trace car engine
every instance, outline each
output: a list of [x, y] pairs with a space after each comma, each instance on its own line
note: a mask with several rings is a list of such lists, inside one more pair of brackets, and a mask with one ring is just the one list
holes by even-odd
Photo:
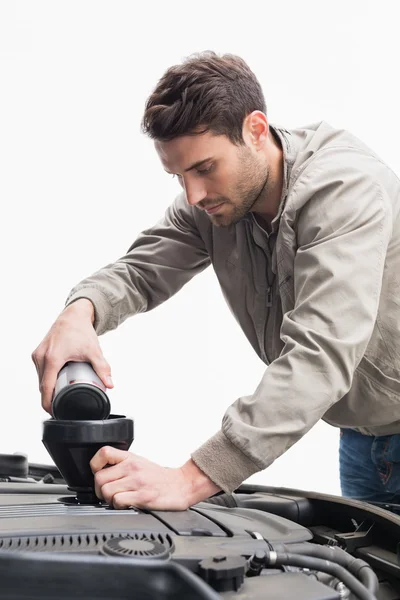
[[334, 600], [357, 598], [392, 600], [400, 597], [400, 564], [399, 560], [400, 520], [395, 507], [369, 505], [347, 499], [292, 490], [243, 485], [231, 495], [221, 493], [184, 511], [157, 511], [136, 509], [116, 510], [103, 503], [82, 503], [66, 484], [56, 466], [29, 463], [25, 455], [1, 455], [0, 463], [0, 598], [105, 599], [215, 599]]

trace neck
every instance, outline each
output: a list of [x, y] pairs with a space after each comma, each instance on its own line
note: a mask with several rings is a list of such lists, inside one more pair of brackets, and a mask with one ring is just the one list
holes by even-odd
[[280, 144], [271, 133], [268, 137], [268, 141], [265, 152], [266, 159], [268, 166], [268, 177], [259, 198], [253, 207], [253, 212], [269, 225], [278, 213], [282, 194], [284, 175], [284, 166], [283, 151]]

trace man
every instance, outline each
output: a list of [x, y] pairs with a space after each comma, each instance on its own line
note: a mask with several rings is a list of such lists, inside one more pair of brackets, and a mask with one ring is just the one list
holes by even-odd
[[183, 509], [221, 490], [230, 493], [255, 472], [265, 469], [308, 431], [321, 418], [341, 429], [340, 464], [342, 493], [366, 500], [394, 501], [400, 497], [400, 184], [396, 176], [369, 148], [346, 131], [334, 129], [325, 122], [290, 131], [272, 126], [267, 119], [265, 101], [258, 80], [240, 57], [205, 52], [168, 69], [147, 101], [142, 126], [152, 139], [164, 170], [178, 178], [182, 191], [159, 222], [137, 238], [124, 257], [84, 280], [71, 291], [65, 308], [32, 356], [38, 371], [43, 406], [49, 413], [57, 373], [67, 360], [89, 361], [107, 386], [112, 387], [110, 368], [102, 354], [96, 337], [119, 326], [129, 316], [152, 309], [171, 297], [193, 276], [212, 264], [229, 306], [258, 355], [268, 366], [253, 396], [239, 398], [225, 412], [221, 430], [203, 444], [180, 469], [167, 469], [130, 453], [103, 447], [91, 461], [98, 496], [118, 508], [131, 505], [153, 509]]

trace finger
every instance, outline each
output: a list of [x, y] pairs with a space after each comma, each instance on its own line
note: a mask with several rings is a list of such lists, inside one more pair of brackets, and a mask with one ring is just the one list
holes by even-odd
[[[114, 477], [111, 481], [103, 482], [98, 478], [104, 471], [100, 471], [94, 476], [95, 494], [100, 500], [106, 500], [109, 504], [112, 497], [112, 491], [109, 491], [111, 486], [121, 479], [125, 477], [124, 473], [119, 477]], [[103, 470], [108, 471], [108, 468]]]
[[36, 350], [32, 353], [31, 357], [33, 361], [37, 372], [39, 383], [39, 389], [40, 387], [40, 383], [42, 378], [42, 374], [44, 357], [43, 356], [39, 354], [37, 350]]
[[45, 363], [44, 370], [42, 379], [40, 383], [40, 388], [42, 400], [42, 406], [47, 412], [51, 413], [51, 404], [55, 387], [58, 374], [64, 364], [64, 361], [54, 359], [46, 358]]
[[112, 500], [112, 504], [114, 508], [119, 510], [129, 508], [151, 508], [151, 503], [145, 498], [141, 492], [137, 491], [122, 491], [114, 494]]
[[123, 461], [117, 465], [111, 466], [107, 465], [104, 467], [94, 475], [95, 491], [97, 497], [101, 499], [105, 499], [109, 503], [109, 495], [105, 496], [104, 493], [104, 488], [113, 484], [122, 479], [126, 478], [127, 474], [127, 470], [124, 467], [124, 463], [127, 461]]
[[31, 356], [33, 362], [40, 382], [40, 373], [38, 364], [36, 359], [33, 353]]
[[93, 457], [90, 462], [90, 467], [93, 473], [94, 474], [101, 470], [107, 465], [115, 465], [125, 460], [131, 453], [109, 446], [104, 446], [98, 450], [98, 451]]
[[40, 392], [41, 390], [41, 378], [42, 380], [41, 372], [41, 368], [39, 364], [37, 356], [33, 353], [31, 357], [35, 367], [37, 373], [38, 379], [38, 386]]
[[111, 368], [109, 364], [106, 360], [100, 350], [98, 356], [91, 357], [90, 361], [95, 371], [104, 384], [108, 388], [113, 388], [114, 386], [111, 375]]
[[94, 474], [95, 478], [95, 482], [101, 487], [111, 482], [122, 478], [127, 475], [127, 469], [124, 468], [125, 461], [112, 466], [106, 466], [102, 469], [98, 471]]
[[[101, 498], [105, 500], [109, 505], [113, 505], [113, 498], [118, 494], [125, 492], [134, 492], [136, 487], [134, 482], [132, 482], [132, 478], [124, 477], [111, 482], [99, 487], [99, 491]], [[96, 495], [98, 495], [97, 492], [96, 490]]]

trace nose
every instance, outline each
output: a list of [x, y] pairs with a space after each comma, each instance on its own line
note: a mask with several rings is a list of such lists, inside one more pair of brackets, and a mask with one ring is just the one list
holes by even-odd
[[188, 182], [183, 181], [183, 184], [186, 196], [187, 201], [189, 205], [194, 206], [200, 203], [207, 195], [203, 182], [199, 181], [194, 181]]

